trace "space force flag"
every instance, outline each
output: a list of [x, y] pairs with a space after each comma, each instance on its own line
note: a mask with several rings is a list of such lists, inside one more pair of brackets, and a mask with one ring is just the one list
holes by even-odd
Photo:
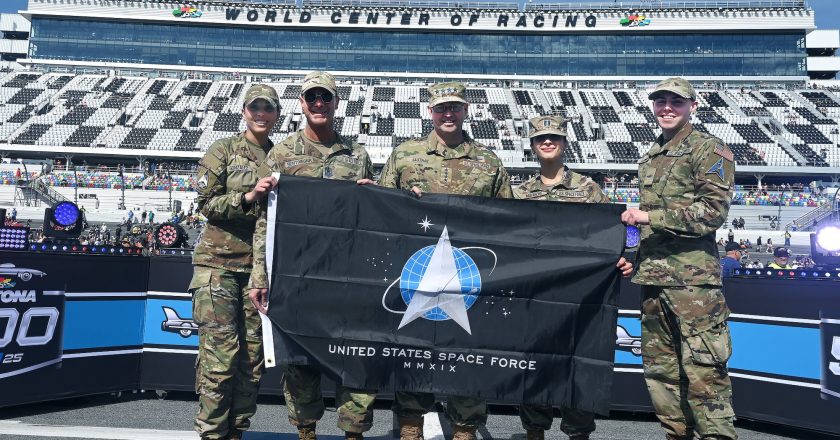
[[617, 262], [623, 250], [625, 229], [618, 219], [624, 205], [582, 204], [493, 199], [428, 193], [419, 198], [402, 191], [340, 181], [281, 176], [276, 199], [269, 209], [268, 260], [272, 261], [269, 316], [274, 328], [274, 346], [278, 364], [315, 364], [328, 376], [350, 388], [414, 391], [485, 398], [493, 402], [550, 404], [603, 413], [608, 411], [616, 336], [618, 280]]

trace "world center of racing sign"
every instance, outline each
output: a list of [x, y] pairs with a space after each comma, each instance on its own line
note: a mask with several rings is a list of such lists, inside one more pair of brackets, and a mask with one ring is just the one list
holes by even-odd
[[814, 14], [806, 8], [780, 11], [769, 8], [752, 10], [731, 8], [723, 10], [714, 9], [632, 11], [615, 9], [560, 10], [556, 11], [526, 11], [470, 8], [456, 9], [368, 8], [337, 4], [333, 7], [303, 8], [245, 3], [233, 5], [223, 3], [190, 5], [190, 14], [173, 15], [174, 9], [183, 10], [187, 4], [161, 2], [89, 0], [89, 2], [69, 5], [63, 0], [30, 0], [26, 13], [36, 17], [50, 17], [117, 20], [122, 22], [143, 21], [184, 25], [214, 25], [255, 27], [371, 30], [444, 31], [487, 33], [591, 33], [595, 32], [618, 33], [639, 32], [641, 27], [622, 25], [621, 21], [631, 14], [644, 15], [649, 22], [641, 28], [646, 32], [679, 32], [766, 30], [770, 31], [815, 29]]

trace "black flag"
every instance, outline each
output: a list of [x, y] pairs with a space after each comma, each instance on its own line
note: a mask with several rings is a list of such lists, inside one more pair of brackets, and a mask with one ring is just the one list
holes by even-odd
[[618, 281], [617, 262], [623, 250], [625, 229], [618, 219], [624, 205], [581, 204], [494, 199], [428, 193], [418, 198], [405, 192], [349, 182], [282, 176], [274, 211], [268, 220], [274, 237], [267, 249], [273, 255], [269, 316], [274, 325], [275, 348], [279, 364], [313, 364], [345, 386], [364, 389], [421, 391], [486, 398], [494, 402], [551, 404], [601, 413], [608, 412], [616, 334]]

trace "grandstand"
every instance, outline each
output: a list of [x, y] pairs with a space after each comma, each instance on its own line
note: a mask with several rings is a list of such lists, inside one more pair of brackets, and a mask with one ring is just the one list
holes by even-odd
[[[28, 57], [0, 77], [0, 150], [5, 158], [60, 159], [65, 163], [139, 164], [149, 160], [197, 161], [212, 142], [245, 129], [240, 112], [244, 92], [253, 82], [273, 85], [281, 98], [281, 116], [271, 136], [276, 143], [302, 127], [305, 122], [298, 99], [300, 80], [309, 70], [323, 68], [337, 73], [341, 100], [336, 113], [336, 130], [366, 147], [376, 165], [381, 166], [398, 143], [430, 132], [427, 85], [447, 79], [460, 79], [469, 85], [470, 116], [464, 127], [471, 136], [494, 149], [518, 180], [538, 169], [527, 143], [528, 118], [542, 114], [563, 114], [569, 121], [569, 144], [564, 157], [571, 167], [607, 176], [632, 172], [658, 132], [646, 92], [666, 74], [692, 78], [700, 95], [694, 126], [726, 141], [736, 156], [739, 185], [762, 185], [770, 178], [836, 183], [840, 177], [840, 82], [810, 80], [827, 77], [824, 56], [834, 54], [836, 33], [814, 29], [813, 11], [799, 0], [621, 2], [592, 2], [585, 4], [399, 2], [303, 0], [299, 1], [204, 2], [199, 16], [173, 16], [171, 3], [146, 0], [67, 2], [60, 0], [30, 0], [26, 14], [32, 25]], [[190, 192], [194, 182], [186, 175], [156, 181], [145, 174], [79, 173], [58, 170], [39, 179], [54, 188], [132, 189]], [[753, 197], [748, 190], [736, 192], [735, 204], [746, 207], [785, 206], [791, 212], [821, 208], [831, 201], [812, 194], [775, 193]], [[611, 195], [617, 201], [636, 204], [638, 188], [620, 188]], [[621, 23], [640, 14], [648, 18], [646, 25]], [[662, 46], [655, 37], [669, 38], [671, 46]], [[378, 22], [372, 14], [392, 17]], [[265, 46], [280, 39], [289, 44]]]
[[[281, 98], [281, 117], [271, 137], [277, 142], [302, 126], [304, 120], [297, 97], [299, 77], [260, 78], [247, 81], [130, 77], [113, 74], [73, 74], [28, 70], [7, 72], [0, 81], [0, 143], [5, 151], [45, 155], [134, 156], [170, 158], [198, 158], [212, 142], [245, 129], [240, 113], [244, 91], [252, 82], [264, 82], [276, 88]], [[658, 133], [644, 88], [571, 88], [510, 87], [500, 84], [469, 82], [470, 120], [465, 126], [470, 135], [498, 152], [509, 168], [536, 168], [524, 138], [528, 118], [541, 114], [562, 114], [570, 120], [570, 147], [566, 157], [569, 163], [601, 164], [600, 169], [630, 169], [616, 165], [636, 163]], [[725, 88], [715, 83], [714, 88], [699, 86], [699, 108], [693, 119], [695, 126], [728, 142], [739, 165], [751, 167], [754, 172], [793, 167], [810, 168], [840, 168], [840, 92], [791, 87], [789, 85]], [[428, 83], [414, 84], [383, 80], [359, 85], [359, 78], [344, 77], [340, 93], [343, 99], [336, 113], [336, 130], [368, 147], [376, 164], [383, 164], [391, 149], [402, 141], [426, 134], [431, 128], [428, 112]]]

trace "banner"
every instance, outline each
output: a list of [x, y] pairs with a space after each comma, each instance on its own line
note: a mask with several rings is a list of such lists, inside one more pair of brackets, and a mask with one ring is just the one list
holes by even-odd
[[406, 192], [347, 182], [282, 176], [275, 202], [270, 208], [268, 254], [272, 264], [269, 317], [275, 326], [275, 346], [280, 364], [313, 364], [343, 385], [363, 389], [425, 391], [449, 395], [469, 395], [498, 402], [550, 404], [603, 413], [608, 411], [616, 337], [618, 274], [615, 265], [623, 250], [625, 230], [618, 217], [624, 205], [569, 204], [431, 194], [418, 198]]
[[0, 266], [0, 379], [6, 379], [58, 364], [62, 361], [62, 339], [64, 312], [64, 290], [56, 290], [56, 286], [64, 287], [64, 282], [61, 278], [45, 279], [49, 274], [37, 268], [20, 266], [5, 261]]
[[840, 402], [840, 319], [835, 319], [837, 316], [830, 317], [821, 312], [820, 332], [821, 336], [821, 358], [822, 362], [821, 371], [821, 395], [823, 399]]

